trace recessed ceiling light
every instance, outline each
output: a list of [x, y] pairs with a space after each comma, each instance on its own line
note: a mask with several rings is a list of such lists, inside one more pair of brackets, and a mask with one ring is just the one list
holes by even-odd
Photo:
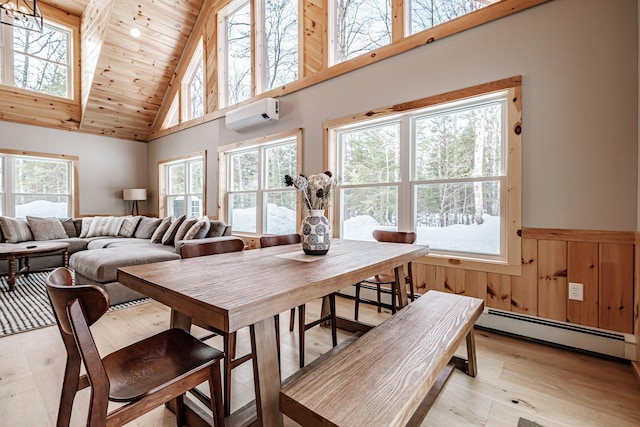
[[137, 38], [140, 37], [141, 33], [141, 31], [137, 28], [132, 28], [130, 29], [130, 33], [133, 37]]

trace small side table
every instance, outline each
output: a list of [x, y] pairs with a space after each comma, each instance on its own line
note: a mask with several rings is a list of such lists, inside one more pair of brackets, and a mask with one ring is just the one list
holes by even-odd
[[[30, 269], [29, 260], [32, 257], [37, 257], [49, 255], [62, 254], [63, 267], [68, 267], [68, 243], [46, 242], [32, 242], [26, 243], [0, 245], [0, 260], [8, 260], [8, 281], [10, 291], [15, 290], [16, 277], [20, 274], [28, 274]], [[24, 259], [22, 268], [18, 272], [16, 268], [16, 260]]]

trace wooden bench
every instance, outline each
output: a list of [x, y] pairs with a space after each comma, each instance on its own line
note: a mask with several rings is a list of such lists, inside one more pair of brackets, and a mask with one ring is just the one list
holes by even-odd
[[[305, 426], [419, 426], [455, 367], [461, 369], [471, 376], [477, 373], [473, 327], [483, 309], [483, 300], [435, 291], [430, 291], [353, 342], [309, 365], [286, 381], [280, 393], [280, 410], [288, 417]], [[467, 346], [467, 359], [455, 355], [456, 350], [465, 337]]]

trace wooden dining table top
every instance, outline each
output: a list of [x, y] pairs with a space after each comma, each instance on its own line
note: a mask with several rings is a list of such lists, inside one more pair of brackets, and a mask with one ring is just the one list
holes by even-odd
[[118, 268], [118, 281], [131, 288], [194, 318], [199, 319], [223, 331], [232, 332], [294, 307], [324, 296], [385, 270], [389, 270], [428, 254], [428, 246], [333, 239], [329, 253], [323, 256], [304, 255], [300, 244], [279, 246], [141, 265]]

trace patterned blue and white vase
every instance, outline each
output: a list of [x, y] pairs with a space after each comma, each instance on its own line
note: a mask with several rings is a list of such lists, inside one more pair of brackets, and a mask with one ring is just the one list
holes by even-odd
[[331, 240], [331, 234], [329, 222], [324, 214], [324, 210], [310, 210], [308, 216], [302, 220], [301, 233], [302, 247], [305, 254], [312, 255], [325, 255], [329, 251]]

